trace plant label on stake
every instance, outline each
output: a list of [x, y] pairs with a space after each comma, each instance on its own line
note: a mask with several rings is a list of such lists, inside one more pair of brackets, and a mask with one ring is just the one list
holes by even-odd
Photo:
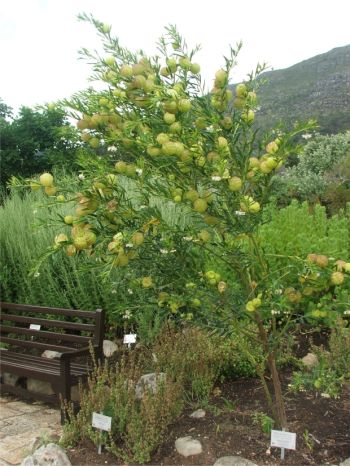
[[[93, 412], [92, 419], [92, 427], [96, 428], [100, 430], [107, 431], [107, 432], [111, 431], [111, 426], [112, 418], [108, 416], [106, 416], [100, 413]], [[98, 446], [98, 454], [101, 454], [102, 450], [102, 446], [101, 442]]]
[[296, 449], [296, 433], [287, 432], [285, 431], [271, 430], [271, 446], [281, 448], [281, 458], [283, 461], [284, 457], [285, 449], [289, 449], [294, 450]]
[[136, 343], [136, 340], [137, 334], [127, 334], [125, 335], [124, 336], [124, 341], [123, 339], [124, 344], [127, 344], [130, 349], [130, 345]]
[[[29, 329], [32, 330], [40, 331], [41, 327], [41, 325], [37, 324], [30, 324]], [[34, 338], [34, 336], [31, 336], [31, 340], [35, 339]]]
[[41, 329], [41, 325], [37, 324], [30, 324], [30, 327], [28, 327], [32, 330], [36, 330], [39, 331]]

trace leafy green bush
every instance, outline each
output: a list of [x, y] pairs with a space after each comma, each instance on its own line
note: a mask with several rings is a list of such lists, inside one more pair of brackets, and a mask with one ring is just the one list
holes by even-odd
[[350, 258], [350, 204], [347, 208], [346, 212], [341, 211], [338, 215], [328, 218], [325, 207], [318, 205], [311, 209], [309, 205], [305, 202], [301, 204], [294, 200], [289, 206], [283, 209], [279, 209], [275, 204], [271, 204], [265, 211], [265, 222], [260, 229], [261, 234], [262, 246], [268, 255], [268, 260], [277, 267], [280, 261], [276, 256], [279, 255], [304, 257], [311, 252], [315, 252], [336, 258]]
[[[346, 282], [341, 286], [329, 287], [317, 297], [319, 288], [323, 279], [324, 271], [323, 267], [312, 267], [307, 272], [299, 258], [307, 256], [308, 252], [321, 256], [337, 270], [342, 271], [342, 265], [337, 263], [339, 259], [350, 260], [350, 203], [345, 212], [341, 210], [332, 217], [327, 217], [326, 208], [318, 204], [311, 208], [306, 202], [299, 204], [295, 199], [289, 206], [283, 209], [279, 209], [272, 203], [265, 212], [266, 223], [261, 227], [261, 240], [270, 268], [276, 279], [282, 286], [276, 288], [275, 292], [288, 294], [288, 290], [297, 276], [302, 287], [301, 294], [298, 298], [294, 310], [299, 312], [301, 321], [306, 321], [313, 323], [323, 315], [320, 322], [331, 327], [335, 322], [337, 315], [346, 316], [350, 301], [350, 283]], [[307, 300], [312, 296], [316, 296], [317, 300]], [[312, 264], [312, 254], [310, 258]]]

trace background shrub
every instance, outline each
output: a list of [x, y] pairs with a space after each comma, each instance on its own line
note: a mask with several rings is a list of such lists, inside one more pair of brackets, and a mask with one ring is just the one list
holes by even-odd
[[286, 169], [281, 176], [276, 176], [274, 180], [279, 198], [284, 204], [293, 197], [295, 197], [300, 200], [307, 200], [311, 202], [323, 200], [324, 204], [330, 205], [332, 213], [336, 212], [336, 207], [344, 207], [344, 203], [339, 203], [336, 199], [332, 199], [330, 192], [335, 190], [334, 179], [336, 176], [338, 185], [343, 189], [349, 190], [349, 179], [342, 176], [347, 170], [350, 147], [350, 131], [329, 136], [318, 135], [307, 143], [304, 148], [303, 153], [299, 155], [295, 166]]

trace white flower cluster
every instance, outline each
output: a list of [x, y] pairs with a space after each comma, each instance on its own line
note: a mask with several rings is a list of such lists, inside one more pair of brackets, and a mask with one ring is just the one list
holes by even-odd
[[123, 316], [124, 319], [130, 319], [132, 316], [132, 314], [130, 310], [125, 310], [125, 312]]
[[176, 249], [170, 249], [172, 250], [164, 249], [160, 249], [160, 253], [163, 254], [173, 253], [176, 252]]

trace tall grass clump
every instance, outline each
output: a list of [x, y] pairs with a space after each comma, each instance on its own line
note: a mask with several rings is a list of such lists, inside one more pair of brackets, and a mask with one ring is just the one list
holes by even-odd
[[111, 312], [115, 311], [117, 304], [117, 296], [114, 292], [113, 283], [106, 283], [94, 272], [88, 268], [88, 260], [83, 256], [74, 261], [63, 254], [52, 256], [42, 264], [39, 271], [35, 273], [30, 273], [43, 253], [52, 243], [55, 234], [66, 231], [62, 224], [54, 224], [44, 228], [40, 226], [40, 219], [49, 213], [51, 218], [58, 214], [63, 216], [71, 212], [71, 207], [64, 203], [48, 207], [47, 203], [53, 203], [42, 192], [32, 192], [24, 194], [15, 190], [3, 202], [0, 212], [0, 263], [1, 299], [5, 301], [50, 306], [77, 308], [92, 310], [98, 308], [103, 308]]

